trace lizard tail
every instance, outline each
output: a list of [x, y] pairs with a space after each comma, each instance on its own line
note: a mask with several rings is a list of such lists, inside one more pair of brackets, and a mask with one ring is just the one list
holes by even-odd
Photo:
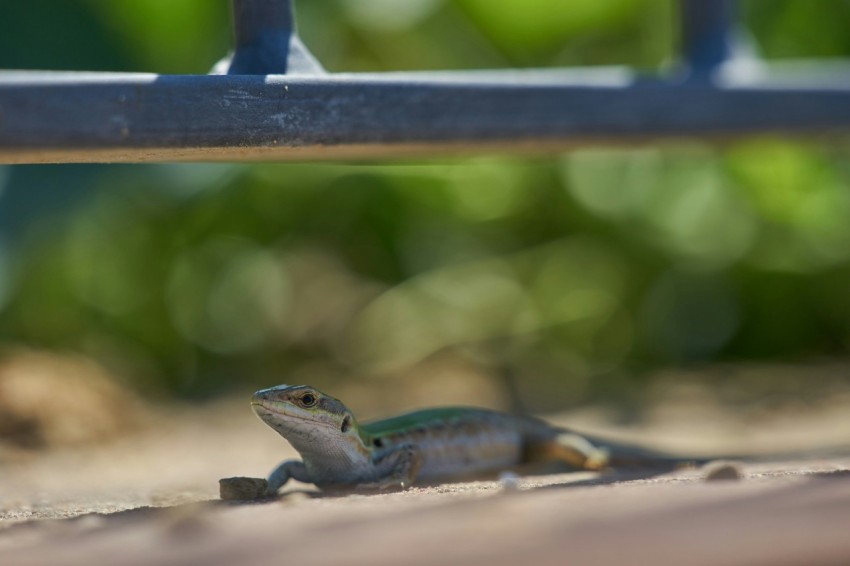
[[593, 449], [588, 451], [588, 463], [594, 467], [583, 466], [587, 469], [599, 469], [607, 467], [641, 469], [664, 470], [673, 470], [690, 467], [698, 467], [720, 458], [725, 459], [738, 459], [733, 457], [711, 457], [671, 454], [634, 444], [625, 444], [594, 436], [580, 435], [569, 432], [563, 432], [559, 437], [559, 443], [563, 437], [575, 437], [580, 438]]

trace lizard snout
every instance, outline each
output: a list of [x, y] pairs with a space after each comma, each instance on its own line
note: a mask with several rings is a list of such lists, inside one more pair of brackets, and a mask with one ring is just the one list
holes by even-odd
[[251, 403], [252, 407], [261, 406], [267, 407], [274, 404], [278, 404], [286, 400], [286, 392], [290, 386], [283, 385], [261, 390], [254, 393], [251, 399]]

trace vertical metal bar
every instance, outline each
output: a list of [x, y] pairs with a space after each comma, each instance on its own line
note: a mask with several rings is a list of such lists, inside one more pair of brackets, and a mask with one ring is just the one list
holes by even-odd
[[321, 67], [301, 42], [296, 33], [293, 5], [291, 0], [232, 0], [235, 37], [235, 51], [229, 65], [228, 74], [249, 74], [253, 75], [282, 74], [289, 72], [313, 73], [322, 71]]
[[691, 78], [709, 78], [718, 67], [731, 58], [733, 49], [732, 27], [737, 11], [737, 2], [733, 0], [680, 0], [681, 20], [681, 50]]

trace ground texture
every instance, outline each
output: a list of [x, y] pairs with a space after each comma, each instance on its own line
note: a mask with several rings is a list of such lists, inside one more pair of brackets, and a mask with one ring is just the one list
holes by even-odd
[[[304, 485], [295, 485], [278, 501], [246, 504], [217, 501], [217, 479], [229, 476], [261, 476], [285, 457], [294, 456], [287, 444], [256, 420], [241, 403], [180, 410], [157, 418], [155, 424], [122, 440], [93, 447], [8, 455], [0, 467], [0, 563], [5, 566], [55, 564], [372, 564], [647, 564], [660, 565], [850, 564], [850, 455], [839, 446], [850, 446], [847, 411], [816, 411], [807, 416], [767, 420], [756, 427], [730, 418], [702, 420], [694, 412], [674, 426], [679, 414], [626, 431], [591, 413], [563, 416], [559, 421], [626, 439], [640, 439], [664, 448], [703, 452], [748, 452], [757, 457], [713, 474], [739, 478], [709, 480], [710, 470], [689, 469], [658, 475], [620, 471], [603, 474], [563, 473], [415, 488], [402, 493], [322, 497]], [[778, 446], [807, 454], [764, 459], [764, 452], [775, 452]]]

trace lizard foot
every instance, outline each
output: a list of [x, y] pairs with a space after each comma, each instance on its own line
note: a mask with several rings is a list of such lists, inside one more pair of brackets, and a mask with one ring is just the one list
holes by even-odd
[[586, 439], [576, 434], [570, 433], [561, 433], [556, 439], [557, 451], [562, 459], [575, 466], [586, 470], [597, 471], [603, 470], [609, 465], [610, 457], [609, 451], [603, 448], [596, 447]]

